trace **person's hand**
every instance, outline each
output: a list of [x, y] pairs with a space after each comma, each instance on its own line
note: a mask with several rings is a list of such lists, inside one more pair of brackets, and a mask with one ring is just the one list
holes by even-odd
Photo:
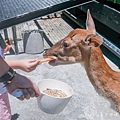
[[23, 60], [19, 60], [19, 69], [20, 69], [26, 72], [30, 72], [34, 70], [34, 68], [35, 70], [38, 64], [39, 66], [40, 62], [38, 59], [25, 59]]
[[23, 95], [17, 99], [21, 100], [28, 99], [31, 97], [38, 97], [40, 94], [40, 92], [38, 88], [35, 83], [34, 83], [28, 78], [17, 73], [16, 75], [11, 82], [11, 83], [6, 86], [7, 90], [9, 93], [10, 94], [12, 94], [13, 91], [20, 88], [21, 90], [22, 88]]

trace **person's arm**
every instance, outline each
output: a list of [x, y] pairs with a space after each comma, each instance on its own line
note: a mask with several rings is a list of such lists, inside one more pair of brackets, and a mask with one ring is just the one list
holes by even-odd
[[6, 73], [9, 69], [9, 66], [8, 65], [0, 55], [0, 77]]
[[[21, 97], [17, 98], [21, 100], [22, 100], [26, 98], [27, 99], [29, 99], [31, 97], [36, 97], [40, 95], [40, 92], [38, 88], [35, 83], [34, 83], [28, 78], [17, 73], [16, 74], [12, 79], [11, 81], [6, 87], [9, 93], [12, 94], [13, 91], [20, 88], [21, 90], [22, 88], [23, 94]], [[0, 55], [0, 78], [8, 71], [10, 67], [9, 66]]]
[[39, 65], [40, 63], [38, 59], [24, 59], [20, 60], [5, 60], [9, 66], [13, 68], [14, 69], [20, 69], [26, 72], [29, 72], [33, 70], [37, 67], [38, 63]]

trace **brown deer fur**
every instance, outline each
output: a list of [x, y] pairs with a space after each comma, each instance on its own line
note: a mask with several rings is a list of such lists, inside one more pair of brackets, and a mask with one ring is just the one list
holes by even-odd
[[95, 88], [100, 91], [109, 98], [111, 98], [113, 102], [114, 101], [116, 108], [116, 109], [120, 114], [120, 72], [115, 72], [117, 71], [112, 70], [106, 62], [100, 49], [100, 45], [102, 44], [102, 39], [100, 36], [96, 36], [96, 32], [94, 22], [90, 14], [89, 9], [87, 13], [86, 28], [88, 29], [76, 29], [70, 32], [67, 37], [66, 37], [58, 42], [45, 52], [44, 57], [54, 57], [55, 59], [54, 61], [50, 62], [48, 62], [52, 65], [68, 64], [77, 63], [81, 62], [84, 66], [88, 76], [91, 82]]

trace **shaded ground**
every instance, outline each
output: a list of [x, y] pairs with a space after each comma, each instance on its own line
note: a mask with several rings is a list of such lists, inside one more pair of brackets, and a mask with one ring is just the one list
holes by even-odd
[[[60, 114], [54, 115], [47, 114], [41, 111], [38, 107], [36, 98], [33, 98], [29, 100], [20, 101], [13, 97], [14, 96], [9, 95], [12, 112], [13, 118], [12, 116], [12, 120], [119, 120], [120, 118], [120, 117], [117, 112], [116, 112], [112, 109], [109, 101], [103, 97], [99, 95], [96, 92], [90, 82], [83, 67], [79, 64], [61, 66], [53, 67], [51, 66], [47, 63], [43, 63], [37, 67], [37, 69], [32, 72], [28, 73], [22, 72], [21, 70], [17, 70], [18, 72], [31, 78], [33, 82], [38, 83], [39, 80], [41, 80], [49, 78], [55, 79], [66, 82], [68, 84], [74, 89], [74, 95], [68, 104], [65, 108]], [[42, 58], [42, 54], [31, 55], [29, 54], [19, 54], [21, 55], [17, 55], [7, 56], [7, 59], [16, 59], [35, 58]], [[117, 70], [119, 69], [112, 63], [112, 62], [107, 59], [107, 61], [111, 67]]]
[[[47, 63], [44, 63], [40, 65], [35, 70], [29, 73], [24, 72], [20, 70], [16, 71], [31, 78], [33, 82], [37, 84], [39, 80], [48, 79], [48, 78], [55, 79], [65, 82], [70, 85], [73, 89], [74, 91], [74, 95], [68, 104], [65, 108], [60, 114], [54, 115], [47, 114], [43, 112], [38, 108], [37, 103], [37, 99], [33, 98], [29, 100], [20, 101], [18, 100], [14, 97], [10, 95], [9, 95], [12, 112], [12, 120], [120, 120], [120, 117], [118, 113], [112, 109], [112, 107], [109, 101], [103, 97], [99, 95], [96, 92], [93, 87], [88, 78], [84, 69], [81, 65], [77, 63], [77, 64], [61, 66], [57, 66], [55, 67], [51, 66]], [[65, 37], [72, 29], [67, 23], [60, 18], [50, 19], [38, 20], [38, 22], [41, 27], [44, 31], [46, 36], [53, 44], [59, 40]], [[19, 59], [38, 58], [42, 58], [42, 54], [28, 54], [22, 53], [23, 51], [22, 41], [19, 41], [19, 52], [23, 54], [15, 55], [6, 55], [6, 59]], [[118, 70], [120, 71], [117, 66], [110, 61], [110, 60], [105, 57], [108, 63], [113, 69]], [[45, 41], [45, 49], [50, 47], [49, 46]], [[33, 24], [29, 24], [29, 30], [32, 27], [33, 30]], [[24, 24], [23, 26], [20, 28], [24, 28]]]

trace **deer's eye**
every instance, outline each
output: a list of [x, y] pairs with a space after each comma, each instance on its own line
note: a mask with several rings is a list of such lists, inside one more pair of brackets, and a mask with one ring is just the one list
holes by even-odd
[[63, 41], [63, 46], [66, 47], [70, 46], [67, 44], [69, 43], [64, 42]]

